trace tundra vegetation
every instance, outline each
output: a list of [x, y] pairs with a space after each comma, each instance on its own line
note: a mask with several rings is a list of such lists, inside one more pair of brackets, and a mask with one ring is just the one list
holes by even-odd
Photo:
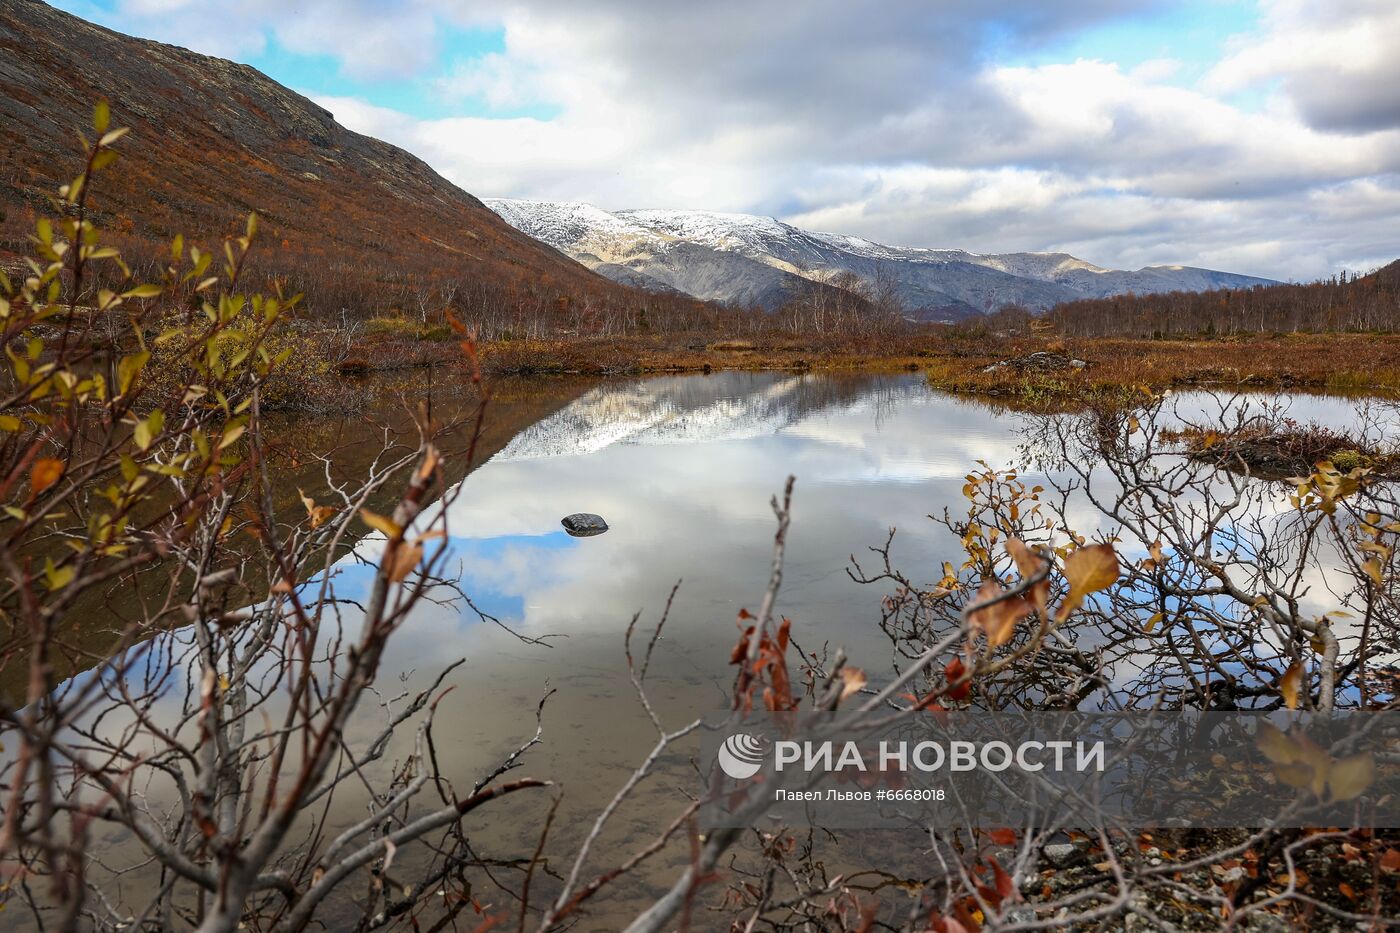
[[[455, 668], [447, 663], [427, 690], [396, 693], [380, 677], [385, 647], [424, 601], [463, 598], [445, 569], [451, 497], [443, 444], [455, 436], [468, 462], [489, 406], [476, 338], [458, 316], [364, 327], [446, 327], [479, 398], [466, 423], [442, 424], [422, 409], [413, 445], [387, 445], [358, 478], [288, 505], [273, 492], [265, 414], [315, 390], [334, 360], [301, 353], [294, 295], [245, 288], [258, 223], [211, 252], [175, 237], [161, 261], [137, 271], [100, 237], [87, 203], [123, 135], [97, 106], [80, 174], [58, 191], [53, 219], [36, 221], [26, 268], [0, 282], [5, 369], [0, 399], [1, 676], [21, 690], [0, 705], [0, 902], [19, 925], [58, 930], [569, 929], [587, 925], [596, 905], [629, 891], [629, 929], [902, 930], [1193, 928], [1383, 927], [1400, 912], [1400, 851], [1393, 836], [1352, 828], [1143, 833], [1114, 826], [1028, 826], [891, 836], [883, 860], [833, 833], [781, 828], [698, 832], [696, 798], [657, 821], [655, 838], [627, 852], [602, 843], [664, 756], [694, 739], [700, 722], [664, 722], [647, 698], [647, 666], [667, 615], [648, 632], [634, 617], [622, 645], [632, 686], [655, 728], [655, 743], [572, 851], [554, 851], [550, 830], [558, 800], [547, 773], [531, 777], [531, 750], [548, 739], [547, 716], [521, 708], [523, 742], [484, 774], [447, 774], [438, 769], [433, 714]], [[898, 568], [885, 541], [849, 570], [868, 585], [894, 659], [848, 659], [839, 649], [804, 651], [779, 606], [794, 484], [773, 501], [776, 528], [768, 587], [739, 618], [730, 698], [735, 718], [756, 710], [882, 709], [909, 718], [951, 708], [1388, 709], [1396, 703], [1396, 499], [1367, 458], [1315, 462], [1290, 480], [1287, 509], [1241, 457], [1237, 469], [1179, 454], [1168, 396], [1137, 388], [1087, 412], [1043, 418], [1028, 450], [1070, 477], [1045, 489], [1000, 466], [976, 464], [965, 481], [966, 512], [934, 517], [965, 556], [936, 570]], [[506, 866], [480, 858], [471, 840], [506, 796], [534, 798], [533, 844]], [[118, 586], [140, 594], [141, 611], [99, 648], [73, 637], [74, 619]], [[339, 592], [331, 568], [367, 535], [368, 585], [355, 597]], [[113, 867], [95, 841], [115, 831], [141, 857]], [[811, 309], [827, 325], [864, 318], [878, 293], [856, 308]], [[363, 796], [362, 818], [331, 820], [336, 795]], [[1241, 430], [1224, 407], [1215, 425], [1224, 453]], [[408, 758], [381, 767], [394, 735], [411, 736]], [[623, 882], [648, 872], [643, 902]], [[364, 716], [378, 724], [368, 735], [348, 726]]]

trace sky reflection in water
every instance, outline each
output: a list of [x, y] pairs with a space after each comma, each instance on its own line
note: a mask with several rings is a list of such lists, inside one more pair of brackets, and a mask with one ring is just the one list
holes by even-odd
[[[877, 624], [882, 588], [858, 585], [846, 573], [851, 554], [863, 557], [896, 526], [894, 561], [917, 583], [938, 578], [942, 560], [962, 561], [959, 544], [926, 515], [964, 509], [963, 478], [979, 459], [1001, 468], [1019, 463], [1029, 418], [931, 391], [920, 376], [723, 374], [602, 382], [565, 408], [526, 429], [468, 478], [450, 508], [449, 573], [457, 573], [476, 607], [517, 632], [548, 643], [524, 643], [463, 604], [421, 605], [389, 643], [375, 691], [381, 698], [424, 687], [453, 660], [466, 659], [449, 677], [435, 725], [439, 763], [455, 783], [466, 788], [532, 735], [539, 699], [553, 689], [543, 714], [544, 743], [529, 753], [520, 772], [562, 781], [567, 791], [555, 838], [564, 851], [656, 741], [627, 677], [622, 637], [635, 612], [648, 635], [676, 580], [683, 580], [648, 675], [648, 697], [669, 728], [726, 706], [733, 673], [727, 662], [740, 607], [756, 608], [767, 578], [774, 522], [768, 502], [790, 473], [797, 477], [784, 587], [778, 609], [793, 620], [794, 640], [807, 651], [840, 646], [878, 682], [890, 670], [891, 646]], [[620, 840], [648, 838], [684, 804], [675, 788], [694, 785], [682, 748], [641, 791], [639, 819], [619, 825]], [[486, 851], [517, 852], [534, 844], [541, 802], [510, 799], [476, 833]], [[1292, 416], [1345, 425], [1356, 417], [1352, 402], [1295, 398]], [[559, 519], [580, 510], [602, 515], [612, 529], [598, 537], [572, 538]], [[368, 566], [345, 560], [335, 570], [336, 592], [354, 598], [370, 579]], [[381, 728], [384, 715], [371, 700], [346, 732], [351, 744], [362, 743]], [[1098, 514], [1083, 502], [1071, 508], [1071, 522], [1085, 535], [1104, 528]], [[409, 751], [414, 736], [405, 731], [382, 764], [387, 768]], [[370, 537], [358, 549], [371, 556], [383, 543]], [[348, 799], [336, 805], [355, 817], [359, 805]], [[1183, 412], [1199, 405], [1190, 397], [1179, 400]]]

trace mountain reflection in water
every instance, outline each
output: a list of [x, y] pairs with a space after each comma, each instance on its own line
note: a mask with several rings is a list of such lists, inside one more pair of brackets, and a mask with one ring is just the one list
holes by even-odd
[[[635, 613], [649, 633], [677, 580], [682, 580], [646, 679], [651, 704], [670, 728], [726, 705], [733, 673], [728, 663], [740, 608], [756, 608], [767, 579], [774, 522], [769, 502], [790, 473], [797, 478], [780, 612], [793, 620], [793, 639], [808, 654], [844, 646], [854, 663], [882, 679], [891, 661], [890, 643], [878, 626], [881, 590], [852, 582], [848, 562], [899, 529], [891, 555], [916, 582], [937, 579], [943, 560], [963, 560], [958, 544], [925, 516], [963, 508], [964, 476], [980, 460], [999, 468], [1017, 463], [1033, 419], [933, 391], [919, 375], [721, 374], [596, 382], [497, 446], [497, 454], [468, 475], [449, 507], [451, 558], [444, 572], [456, 575], [470, 600], [422, 604], [389, 643], [375, 690], [386, 696], [427, 687], [445, 666], [462, 657], [436, 713], [437, 756], [443, 772], [467, 788], [535, 733], [538, 701], [553, 690], [542, 712], [543, 737], [516, 772], [561, 781], [566, 792], [551, 835], [551, 849], [570, 852], [621, 782], [651, 749], [656, 737], [627, 676], [622, 637]], [[685, 803], [681, 790], [695, 787], [689, 747], [676, 747], [602, 844], [608, 857], [654, 837]], [[479, 852], [509, 859], [534, 848], [542, 802], [513, 796], [468, 828]], [[602, 930], [612, 909], [621, 917], [668, 874], [660, 859], [593, 915]], [[1293, 417], [1345, 424], [1351, 414], [1349, 402], [1295, 399]], [[347, 558], [334, 570], [337, 596], [353, 600], [368, 578], [368, 567]], [[579, 511], [603, 516], [610, 531], [594, 537], [570, 537], [559, 520]], [[382, 728], [383, 711], [368, 703], [345, 736], [352, 745], [365, 743]], [[359, 819], [365, 801], [337, 798], [333, 822]], [[404, 732], [381, 762], [386, 769], [405, 759], [414, 735]], [[1096, 513], [1086, 506], [1071, 513], [1081, 533], [1100, 530]], [[363, 556], [375, 553], [383, 541], [371, 536], [356, 546]]]

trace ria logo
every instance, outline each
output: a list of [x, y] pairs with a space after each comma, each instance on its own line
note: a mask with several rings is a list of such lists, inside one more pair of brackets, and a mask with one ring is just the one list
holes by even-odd
[[718, 750], [717, 757], [721, 770], [729, 777], [736, 780], [742, 780], [753, 777], [762, 768], [765, 748], [765, 743], [760, 739], [747, 733], [737, 733], [726, 739]]

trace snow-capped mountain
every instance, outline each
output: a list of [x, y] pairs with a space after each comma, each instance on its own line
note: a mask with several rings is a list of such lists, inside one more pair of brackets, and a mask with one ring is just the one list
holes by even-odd
[[584, 394], [562, 409], [519, 432], [491, 461], [497, 462], [588, 454], [618, 444], [641, 445], [684, 444], [737, 440], [779, 433], [817, 414], [888, 405], [894, 399], [928, 400], [927, 384], [917, 377], [871, 376], [815, 378], [805, 375], [726, 371], [699, 380], [686, 377], [653, 377], [622, 383], [610, 382]]
[[740, 252], [716, 248], [657, 230], [619, 214], [611, 214], [587, 204], [517, 200], [490, 199], [484, 203], [517, 229], [561, 251], [604, 276], [629, 285], [656, 291], [676, 291], [704, 299], [740, 305], [776, 308], [810, 286], [809, 278]]
[[912, 315], [932, 319], [953, 319], [1017, 304], [1040, 311], [1063, 301], [1135, 292], [1192, 291], [1271, 284], [1269, 280], [1185, 266], [1154, 266], [1132, 271], [1104, 269], [1064, 253], [976, 254], [961, 250], [885, 246], [859, 237], [806, 231], [770, 217], [698, 211], [632, 210], [610, 212], [582, 203], [489, 199], [484, 202], [510, 224], [614, 280], [654, 290], [674, 290], [705, 299], [773, 309], [817, 283], [827, 284], [840, 272], [891, 283]]

